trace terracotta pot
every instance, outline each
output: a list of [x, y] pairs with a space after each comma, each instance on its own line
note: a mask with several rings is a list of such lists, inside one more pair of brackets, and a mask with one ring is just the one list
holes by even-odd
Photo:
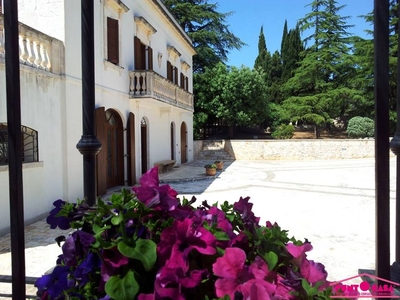
[[215, 168], [206, 168], [206, 175], [208, 176], [212, 176], [216, 175], [216, 173], [217, 169]]
[[223, 161], [219, 161], [221, 162], [215, 162], [213, 163], [217, 166], [217, 170], [223, 170]]

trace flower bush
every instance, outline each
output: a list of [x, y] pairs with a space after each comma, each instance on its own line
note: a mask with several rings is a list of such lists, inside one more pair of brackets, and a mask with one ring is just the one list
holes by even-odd
[[59, 200], [54, 202], [54, 207], [47, 219], [51, 228], [74, 229], [69, 236], [56, 239], [63, 250], [53, 270], [36, 281], [39, 299], [113, 299], [117, 300], [134, 299], [142, 300], [165, 299], [181, 300], [186, 299], [260, 300], [265, 299], [328, 299], [331, 292], [324, 266], [308, 259], [306, 253], [313, 248], [307, 240], [303, 242], [291, 237], [275, 223], [267, 222], [265, 226], [259, 225], [259, 218], [254, 215], [249, 197], [241, 198], [233, 205], [228, 203], [209, 205], [206, 201], [195, 207], [196, 198], [179, 200], [177, 192], [168, 185], [159, 185], [157, 166], [142, 176], [139, 186], [135, 186], [132, 191], [123, 190], [106, 201], [99, 198], [96, 207], [90, 207], [83, 202], [69, 203]]

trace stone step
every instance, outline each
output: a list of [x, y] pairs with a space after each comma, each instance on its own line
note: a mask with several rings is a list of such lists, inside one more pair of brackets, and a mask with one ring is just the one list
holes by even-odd
[[218, 150], [213, 149], [209, 150], [208, 149], [204, 149], [199, 153], [198, 158], [198, 159], [203, 160], [234, 160], [234, 157], [233, 157], [223, 149], [216, 149]]

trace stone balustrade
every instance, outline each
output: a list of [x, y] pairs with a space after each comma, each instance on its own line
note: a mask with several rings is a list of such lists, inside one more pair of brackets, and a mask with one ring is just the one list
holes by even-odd
[[193, 111], [194, 107], [193, 98], [193, 94], [186, 91], [162, 76], [150, 70], [137, 70], [129, 72], [130, 76], [130, 98], [144, 98], [148, 97], [152, 98]]
[[[57, 74], [64, 74], [64, 46], [62, 42], [30, 27], [19, 22], [19, 53], [20, 63], [24, 64], [31, 67]], [[4, 23], [3, 15], [0, 15], [0, 58], [5, 58], [5, 46]]]

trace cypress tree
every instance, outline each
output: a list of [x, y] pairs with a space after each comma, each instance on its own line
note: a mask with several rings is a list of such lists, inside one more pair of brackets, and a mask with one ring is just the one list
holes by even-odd
[[258, 44], [258, 55], [256, 58], [254, 66], [255, 69], [260, 69], [264, 72], [267, 73], [268, 70], [267, 70], [270, 57], [270, 54], [267, 49], [265, 37], [263, 31], [263, 26], [261, 26]]

